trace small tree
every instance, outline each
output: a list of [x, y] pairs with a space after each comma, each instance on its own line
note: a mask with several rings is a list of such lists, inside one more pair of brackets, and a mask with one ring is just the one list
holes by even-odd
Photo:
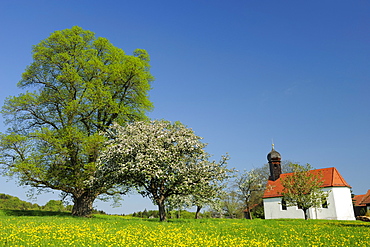
[[100, 166], [99, 171], [103, 177], [110, 176], [111, 181], [121, 184], [131, 183], [143, 196], [148, 196], [158, 207], [159, 211], [160, 221], [166, 221], [166, 216], [165, 203], [168, 198], [175, 195], [182, 196], [186, 196], [200, 193], [203, 189], [213, 183], [217, 183], [221, 178], [227, 176], [228, 171], [226, 164], [227, 157], [222, 157], [220, 162], [208, 162], [209, 156], [204, 150], [206, 144], [201, 142], [201, 138], [195, 135], [193, 131], [179, 122], [172, 123], [168, 121], [162, 120], [161, 121], [141, 122], [137, 122], [130, 124], [125, 127], [116, 124], [111, 128], [112, 140], [108, 142], [107, 148], [100, 158]]
[[[204, 207], [208, 206], [212, 207], [223, 197], [224, 191], [227, 185], [227, 179], [229, 179], [235, 171], [234, 169], [226, 169], [227, 173], [219, 174], [220, 173], [208, 174], [214, 178], [209, 179], [209, 183], [201, 185], [195, 192], [190, 195], [186, 196], [177, 196], [169, 198], [169, 200], [171, 207], [184, 207], [182, 208], [196, 207], [195, 219], [200, 219], [200, 212]], [[227, 157], [226, 156], [224, 161], [226, 161]]]
[[222, 197], [223, 209], [226, 215], [227, 215], [231, 218], [237, 218], [242, 217], [243, 205], [242, 201], [240, 199], [239, 195], [234, 191], [229, 191], [226, 193], [224, 193]]
[[219, 196], [212, 201], [212, 204], [209, 205], [210, 211], [210, 217], [221, 218], [223, 218], [225, 211], [225, 204], [224, 199], [225, 199], [228, 192], [227, 192], [224, 190], [222, 190], [218, 195]]
[[[200, 210], [206, 206], [212, 206], [217, 203], [222, 193], [221, 191], [225, 188], [225, 186], [222, 182], [222, 181], [218, 180], [217, 183], [209, 184], [206, 185], [201, 188], [200, 188], [199, 192], [192, 195], [191, 194], [191, 199], [192, 205], [196, 207], [196, 211], [195, 218], [198, 219], [200, 218]], [[226, 175], [225, 177], [222, 179], [226, 179]]]
[[308, 164], [303, 166], [296, 164], [292, 165], [294, 173], [281, 179], [281, 182], [284, 188], [282, 193], [283, 199], [286, 203], [286, 206], [296, 206], [303, 210], [305, 219], [308, 220], [308, 208], [318, 208], [322, 206], [322, 201], [327, 199], [328, 193], [323, 191], [319, 188], [323, 185], [322, 175], [320, 174], [317, 175], [310, 172], [313, 168]]
[[[211, 183], [203, 185], [195, 192], [190, 195], [184, 196], [175, 195], [168, 198], [167, 202], [168, 208], [175, 209], [175, 208], [180, 209], [185, 208], [196, 207], [195, 219], [200, 219], [200, 212], [203, 208], [207, 206], [214, 207], [214, 205], [219, 203], [220, 198], [225, 198], [223, 196], [226, 185], [223, 181], [230, 177], [226, 173], [225, 176], [219, 177]], [[229, 170], [230, 174], [234, 170]]]
[[180, 215], [181, 211], [192, 206], [191, 200], [191, 196], [189, 195], [185, 196], [177, 195], [172, 195], [166, 199], [165, 205], [167, 212], [171, 212], [177, 210], [177, 218], [180, 218]]
[[237, 188], [237, 192], [239, 196], [243, 201], [245, 205], [249, 219], [252, 219], [251, 211], [251, 207], [255, 204], [261, 203], [260, 202], [262, 197], [263, 191], [264, 185], [263, 187], [264, 182], [261, 173], [254, 169], [250, 171], [245, 171], [237, 177], [235, 181], [235, 185]]

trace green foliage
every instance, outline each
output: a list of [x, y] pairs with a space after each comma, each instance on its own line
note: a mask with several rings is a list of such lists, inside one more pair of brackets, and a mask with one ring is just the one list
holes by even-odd
[[40, 208], [40, 206], [36, 204], [31, 204], [33, 203], [23, 201], [18, 198], [19, 197], [15, 197], [8, 195], [4, 194], [0, 194], [0, 209], [4, 209], [21, 210], [39, 210]]
[[44, 206], [42, 206], [28, 202], [23, 201], [16, 197], [4, 194], [0, 194], [0, 209], [18, 210], [25, 211], [44, 211], [65, 212], [71, 212], [71, 207], [65, 206], [64, 206], [62, 201], [60, 200], [51, 200], [47, 202]]
[[57, 212], [45, 210], [18, 210], [2, 209], [4, 210], [0, 210], [0, 215], [7, 216], [51, 216], [66, 217], [70, 217], [72, 213], [68, 212]]
[[113, 184], [101, 177], [94, 185], [87, 183], [95, 174], [97, 159], [106, 139], [100, 132], [104, 132], [114, 121], [124, 125], [129, 122], [147, 119], [145, 113], [153, 107], [148, 98], [150, 83], [153, 79], [149, 71], [149, 55], [142, 49], [135, 50], [133, 55], [126, 55], [124, 51], [114, 46], [105, 38], [96, 38], [93, 33], [76, 26], [69, 29], [54, 32], [49, 37], [33, 47], [33, 61], [23, 74], [17, 87], [34, 90], [7, 98], [1, 112], [6, 122], [10, 127], [6, 134], [0, 134], [0, 163], [5, 174], [18, 176], [20, 183], [41, 189], [48, 188], [62, 191], [71, 196], [75, 204], [72, 214], [83, 216], [91, 213], [93, 202], [98, 195], [106, 193], [111, 194], [115, 193]]
[[59, 212], [66, 211], [66, 207], [64, 206], [62, 201], [60, 200], [51, 200], [47, 202], [43, 207], [43, 209], [47, 209], [49, 211]]
[[307, 219], [307, 210], [310, 208], [319, 208], [322, 206], [322, 202], [325, 201], [328, 196], [328, 192], [324, 192], [320, 187], [323, 183], [322, 176], [313, 174], [309, 172], [313, 168], [308, 164], [302, 166], [294, 163], [293, 168], [294, 173], [290, 176], [287, 176], [281, 179], [281, 182], [284, 188], [282, 194], [283, 198], [286, 202], [286, 206], [296, 206], [304, 211], [305, 219]]
[[240, 200], [240, 196], [234, 191], [230, 191], [222, 195], [221, 200], [223, 212], [225, 217], [230, 218], [243, 218], [243, 210], [245, 209], [244, 204], [242, 200]]
[[368, 212], [367, 211], [367, 209], [365, 208], [361, 208], [359, 214], [359, 216], [366, 216], [366, 214], [367, 212], [369, 214], [367, 216], [370, 216], [370, 211]]
[[[171, 219], [179, 218], [186, 219], [193, 219], [195, 215], [195, 212], [190, 212], [186, 210], [170, 210], [172, 211], [167, 211], [167, 217]], [[143, 211], [133, 212], [135, 213], [131, 214], [132, 217], [145, 218], [159, 218], [159, 214], [158, 210], [149, 210], [147, 211], [146, 209]]]
[[264, 207], [263, 202], [262, 202], [257, 205], [258, 206], [253, 207], [251, 211], [252, 213], [253, 218], [255, 218], [264, 219], [265, 215], [264, 217]]
[[158, 210], [149, 210], [147, 211], [146, 209], [143, 211], [134, 212], [131, 216], [141, 218], [158, 218], [159, 216]]
[[[173, 219], [194, 219], [195, 217], [195, 212], [190, 212], [186, 210], [173, 210], [168, 212], [168, 218]], [[200, 216], [202, 219], [201, 213]]]
[[200, 214], [200, 217], [204, 219], [208, 218], [212, 218], [212, 211], [208, 210], [204, 211]]

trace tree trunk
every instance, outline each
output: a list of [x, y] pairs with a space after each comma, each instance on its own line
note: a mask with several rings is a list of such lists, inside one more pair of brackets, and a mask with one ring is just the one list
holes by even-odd
[[96, 196], [91, 194], [87, 192], [83, 192], [82, 194], [77, 196], [75, 195], [73, 195], [73, 200], [74, 204], [72, 210], [72, 215], [75, 216], [83, 217], [87, 217], [91, 216], [93, 208], [93, 203], [96, 198]]
[[247, 217], [245, 218], [250, 219], [252, 220], [252, 216], [250, 208], [248, 206], [247, 210], [246, 215], [247, 213]]
[[302, 209], [304, 213], [305, 220], [309, 219], [308, 218], [308, 209], [306, 208], [302, 208]]
[[157, 200], [157, 203], [159, 211], [159, 215], [160, 221], [167, 221], [166, 214], [165, 206], [164, 201], [165, 200]]
[[250, 219], [252, 219], [251, 210], [249, 203], [249, 201], [246, 201], [246, 205], [247, 209], [246, 207], [247, 212], [245, 213], [247, 213], [247, 217], [245, 218]]
[[199, 215], [202, 208], [202, 206], [197, 206], [196, 214], [195, 215], [195, 219], [199, 219], [201, 217]]

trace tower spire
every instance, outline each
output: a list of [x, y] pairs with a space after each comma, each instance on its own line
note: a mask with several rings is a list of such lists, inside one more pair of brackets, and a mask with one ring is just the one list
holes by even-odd
[[276, 180], [279, 178], [282, 172], [281, 171], [281, 156], [274, 148], [274, 143], [272, 143], [272, 148], [271, 152], [267, 155], [268, 163], [269, 161], [270, 175], [269, 180], [275, 181]]

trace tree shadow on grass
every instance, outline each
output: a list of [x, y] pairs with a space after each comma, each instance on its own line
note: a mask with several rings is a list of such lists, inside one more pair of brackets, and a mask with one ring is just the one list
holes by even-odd
[[342, 223], [333, 223], [333, 225], [341, 227], [370, 227], [370, 222], [360, 221], [355, 221], [359, 223], [357, 224], [344, 222]]
[[370, 227], [370, 223], [368, 222], [364, 222], [367, 224], [353, 224], [339, 225], [342, 227]]
[[4, 215], [11, 216], [58, 216], [65, 217], [72, 216], [70, 212], [58, 212], [50, 211], [32, 210], [14, 210], [4, 209], [0, 211], [2, 211]]

